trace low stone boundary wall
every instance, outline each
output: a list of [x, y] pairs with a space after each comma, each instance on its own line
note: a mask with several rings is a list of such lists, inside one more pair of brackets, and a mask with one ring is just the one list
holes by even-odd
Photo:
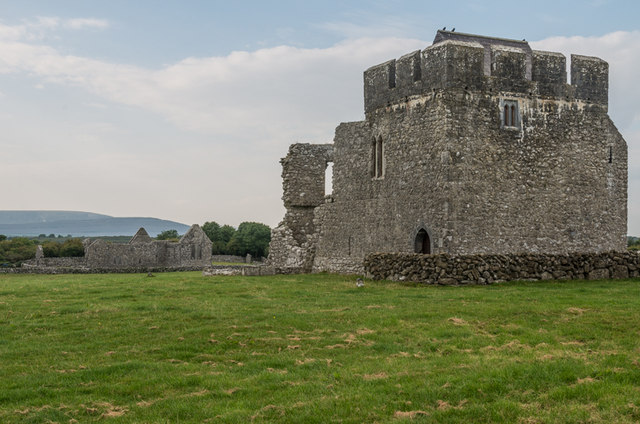
[[122, 273], [146, 273], [150, 272], [154, 273], [167, 272], [202, 271], [202, 266], [168, 267], [132, 268], [134, 267], [124, 268], [94, 268], [84, 267], [32, 266], [27, 267], [5, 268], [0, 268], [0, 274], [99, 274]]
[[242, 256], [226, 255], [212, 255], [211, 260], [213, 262], [219, 262], [240, 263], [245, 263], [246, 259], [247, 258]]
[[396, 281], [410, 281], [428, 284], [461, 285], [466, 284], [488, 284], [495, 282], [518, 280], [620, 279], [640, 276], [640, 252], [609, 252], [597, 254], [583, 254], [579, 253], [563, 255], [529, 254], [452, 256], [445, 254], [431, 255], [391, 253], [376, 253], [367, 255], [364, 261], [364, 267], [367, 277], [375, 279], [386, 279]]
[[203, 269], [203, 276], [233, 275], [253, 276], [268, 275], [275, 275], [275, 270], [273, 267], [262, 265], [212, 265]]
[[35, 259], [31, 259], [23, 262], [21, 267], [83, 267], [87, 266], [86, 261], [84, 257], [44, 257], [46, 258]]

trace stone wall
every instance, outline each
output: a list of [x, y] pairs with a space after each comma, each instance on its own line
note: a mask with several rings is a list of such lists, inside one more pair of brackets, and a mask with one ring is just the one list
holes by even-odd
[[86, 261], [84, 257], [55, 257], [51, 258], [43, 257], [34, 259], [28, 260], [22, 263], [22, 267], [86, 267], [87, 265]]
[[223, 275], [228, 276], [233, 275], [252, 276], [275, 275], [275, 270], [273, 267], [262, 265], [212, 265], [204, 268], [202, 272], [203, 276], [218, 276]]
[[467, 284], [489, 284], [494, 282], [518, 280], [620, 279], [640, 276], [640, 252], [614, 252], [582, 254], [578, 253], [562, 255], [533, 254], [485, 255], [450, 256], [446, 254], [430, 255], [390, 253], [376, 253], [367, 255], [364, 262], [365, 273], [370, 278], [397, 281], [410, 281], [428, 284], [460, 285]]
[[22, 267], [15, 267], [0, 268], [0, 274], [96, 274], [119, 273], [146, 273], [200, 271], [202, 271], [203, 266], [182, 266], [160, 267], [156, 266], [148, 267], [123, 267], [115, 268], [111, 267], [107, 268], [80, 266], [24, 266]]
[[278, 226], [272, 230], [268, 263], [284, 273], [301, 272], [311, 272], [314, 254], [317, 229], [314, 221], [315, 209], [326, 201], [325, 196], [325, 173], [328, 163], [333, 161], [333, 146], [329, 144], [322, 144], [316, 145], [299, 143], [290, 146], [287, 156], [281, 160], [283, 184], [283, 199], [286, 212], [284, 219]]
[[176, 267], [205, 266], [211, 264], [212, 243], [198, 225], [193, 225], [178, 242], [163, 240], [154, 240], [149, 237], [144, 229], [140, 229], [128, 244], [112, 243], [99, 239], [87, 243], [85, 247], [85, 259], [88, 266], [94, 268], [138, 268], [161, 267]]
[[241, 256], [229, 255], [212, 255], [211, 257], [211, 261], [214, 262], [219, 262], [240, 263], [245, 263], [246, 261], [246, 257]]

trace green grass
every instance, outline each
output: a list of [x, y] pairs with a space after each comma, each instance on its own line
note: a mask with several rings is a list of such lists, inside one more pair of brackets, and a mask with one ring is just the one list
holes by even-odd
[[94, 422], [127, 423], [274, 422], [301, 422], [558, 423], [632, 423], [640, 421], [640, 280], [514, 283], [472, 287], [425, 287], [366, 281], [364, 288], [356, 288], [354, 278], [329, 275], [257, 277], [203, 277], [198, 273], [165, 273], [149, 279], [145, 274], [119, 275], [0, 275], [0, 423]]

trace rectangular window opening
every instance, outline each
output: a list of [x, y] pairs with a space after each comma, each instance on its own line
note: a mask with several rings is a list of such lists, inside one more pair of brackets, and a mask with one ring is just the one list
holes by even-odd
[[333, 194], [333, 162], [328, 162], [325, 171], [325, 196]]

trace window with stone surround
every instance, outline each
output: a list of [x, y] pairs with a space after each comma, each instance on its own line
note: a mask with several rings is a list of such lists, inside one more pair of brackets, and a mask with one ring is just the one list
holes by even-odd
[[515, 129], [520, 128], [520, 114], [517, 100], [501, 100], [501, 126], [504, 128], [510, 128]]

